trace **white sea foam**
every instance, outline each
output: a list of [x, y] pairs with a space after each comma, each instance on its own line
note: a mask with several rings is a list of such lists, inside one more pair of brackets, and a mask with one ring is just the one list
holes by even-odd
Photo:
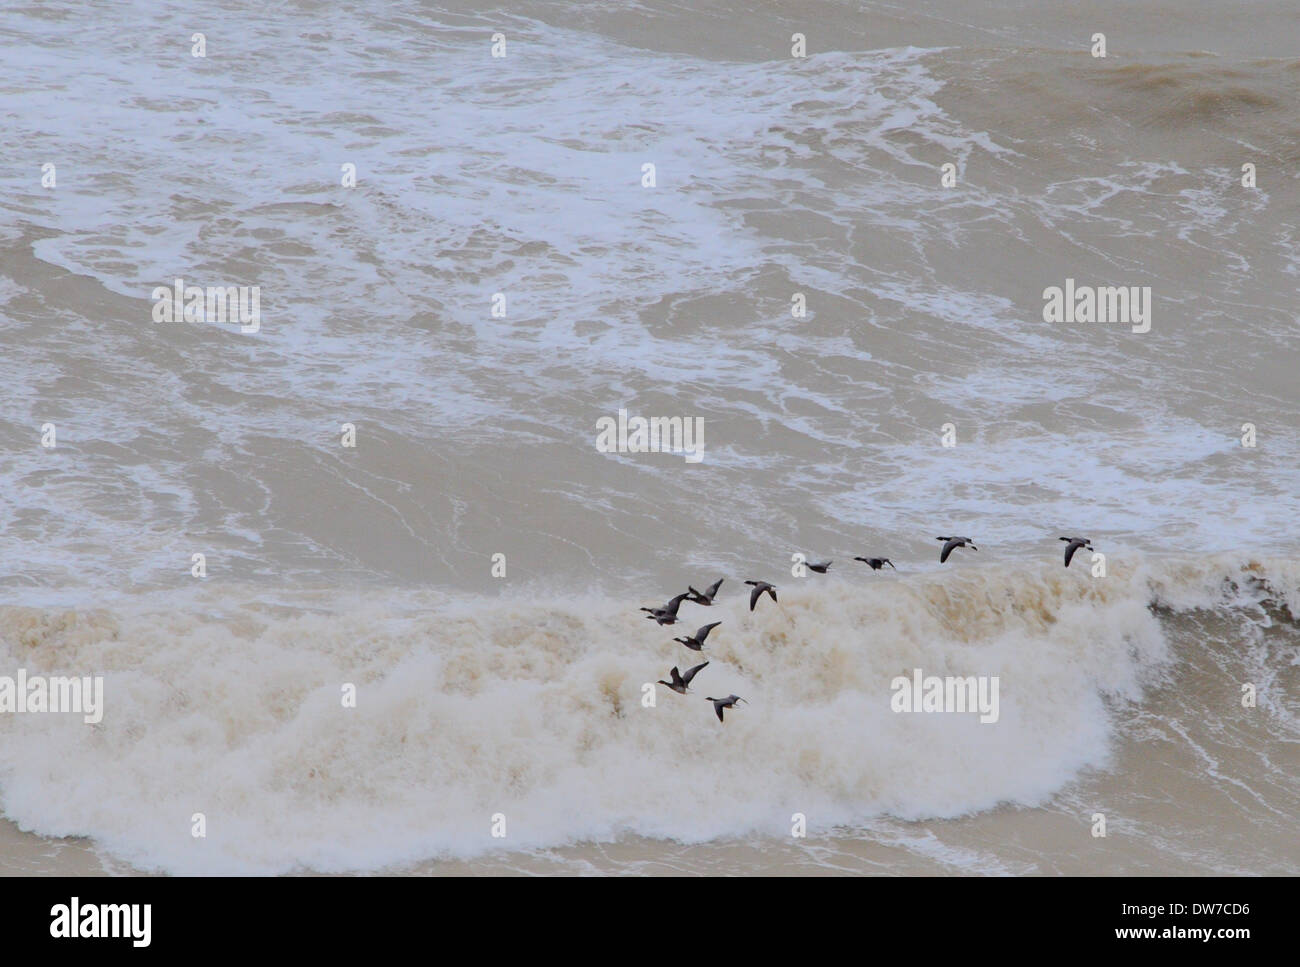
[[[89, 835], [120, 858], [145, 867], [191, 872], [371, 869], [440, 855], [469, 856], [637, 834], [685, 842], [751, 835], [781, 836], [793, 811], [805, 813], [814, 832], [887, 815], [920, 821], [1045, 802], [1088, 768], [1109, 766], [1117, 709], [1141, 698], [1176, 657], [1150, 602], [1180, 609], [1227, 606], [1223, 580], [1262, 577], [1294, 606], [1300, 595], [1300, 574], [1277, 562], [1242, 567], [1226, 557], [1213, 561], [1142, 561], [1095, 580], [1078, 568], [971, 569], [860, 586], [831, 580], [781, 589], [781, 609], [765, 601], [752, 616], [734, 587], [710, 613], [694, 607], [687, 620], [720, 620], [690, 696], [658, 689], [656, 709], [640, 706], [641, 689], [687, 655], [627, 602], [592, 596], [561, 600], [452, 600], [413, 595], [346, 600], [322, 594], [277, 602], [233, 590], [120, 601], [97, 611], [7, 608], [0, 616], [0, 665], [104, 675], [106, 713], [99, 729], [41, 716], [0, 718], [4, 814], [47, 835]], [[993, 727], [961, 714], [905, 715], [890, 712], [890, 679], [913, 666], [937, 675], [998, 675], [1002, 717]], [[704, 696], [735, 692], [750, 701], [719, 724]], [[357, 708], [340, 706], [343, 682], [358, 686]], [[190, 838], [194, 812], [207, 816], [207, 839]], [[492, 815], [506, 816], [507, 838], [490, 836]]]
[[[181, 533], [223, 534], [251, 568], [291, 576], [296, 566], [269, 559], [254, 506], [207, 492], [224, 473], [258, 494], [272, 494], [265, 440], [293, 446], [293, 474], [329, 473], [344, 419], [414, 452], [559, 449], [565, 466], [582, 467], [595, 418], [618, 409], [698, 415], [710, 425], [709, 463], [734, 491], [760, 470], [779, 489], [807, 496], [792, 516], [853, 512], [838, 528], [873, 530], [887, 508], [899, 534], [919, 530], [951, 499], [948, 470], [964, 467], [962, 513], [984, 513], [997, 540], [1024, 540], [1022, 477], [1055, 493], [1036, 513], [1046, 526], [1063, 526], [1082, 502], [1108, 509], [1095, 519], [1152, 549], [1142, 519], [1208, 549], [1276, 543], [1300, 510], [1296, 490], [1269, 483], [1294, 472], [1293, 401], [1250, 377], [1275, 344], [1275, 311], [1235, 318], [1263, 264], [1245, 227], [1270, 208], [1266, 190], [1228, 204], [1211, 190], [1230, 170], [1125, 160], [1117, 173], [1068, 177], [1035, 190], [1038, 169], [1021, 150], [944, 107], [951, 50], [817, 51], [805, 61], [732, 62], [656, 52], [527, 18], [510, 19], [511, 55], [494, 61], [478, 24], [418, 7], [262, 10], [252, 25], [234, 9], [205, 15], [209, 57], [191, 58], [188, 43], [158, 46], [156, 20], [176, 21], [184, 5], [120, 4], [92, 19], [7, 13], [16, 55], [5, 62], [0, 108], [32, 158], [59, 161], [59, 188], [40, 188], [37, 168], [0, 172], [0, 184], [42, 260], [137, 302], [139, 323], [61, 308], [9, 318], [0, 375], [14, 396], [0, 421], [19, 451], [47, 419], [57, 422], [66, 450], [0, 465], [0, 484], [15, 503], [0, 510], [24, 540], [0, 550], [14, 571], [38, 570], [41, 579], [112, 586], [123, 565], [142, 580], [167, 581]], [[937, 264], [994, 232], [1031, 250], [1067, 236], [1086, 254], [1105, 236], [1116, 274], [1149, 272], [1124, 247], [1166, 216], [1174, 203], [1187, 253], [1215, 254], [1215, 301], [1159, 284], [1157, 333], [1148, 344], [1038, 324], [1004, 279], [957, 277]], [[261, 284], [264, 322], [256, 336], [149, 321], [149, 292], [179, 275], [200, 284]], [[664, 464], [624, 461], [632, 477], [547, 486], [582, 508], [621, 487], [605, 524], [623, 533], [650, 480], [669, 516], [681, 517], [698, 492]], [[1168, 362], [1205, 338], [1187, 317], [1194, 310], [1218, 332], [1237, 326], [1239, 364], [1209, 375]], [[398, 474], [365, 489], [374, 513], [388, 516], [412, 481]], [[456, 529], [424, 505], [430, 523], [398, 510], [405, 531], [454, 545]], [[1228, 460], [1237, 425], [1250, 418], [1262, 426], [1260, 451]], [[335, 563], [350, 556], [319, 532], [285, 537]], [[758, 553], [775, 535], [740, 517], [731, 522]], [[961, 190], [935, 191], [939, 160], [957, 165]], [[963, 444], [950, 453], [929, 444], [951, 418]], [[131, 549], [130, 560], [107, 566], [95, 546]], [[810, 296], [808, 319], [790, 318], [793, 289]], [[338, 185], [343, 161], [359, 166], [358, 188]], [[657, 164], [658, 187], [639, 187], [644, 161]], [[488, 299], [508, 295], [508, 318], [492, 319]], [[705, 533], [676, 554], [710, 554]], [[1202, 395], [1189, 411], [1187, 381]], [[255, 85], [240, 64], [259, 64]]]

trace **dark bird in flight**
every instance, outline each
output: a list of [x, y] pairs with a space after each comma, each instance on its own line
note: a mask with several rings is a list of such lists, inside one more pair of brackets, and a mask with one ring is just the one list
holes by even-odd
[[724, 579], [720, 579], [703, 592], [701, 592], [688, 585], [688, 598], [691, 602], [706, 606], [711, 606]]
[[875, 558], [855, 557], [854, 560], [868, 564], [874, 570], [881, 570], [884, 565], [888, 564], [891, 568], [896, 569], [890, 560], [886, 558]]
[[1076, 551], [1082, 548], [1093, 550], [1090, 540], [1076, 537], [1060, 537], [1059, 540], [1068, 542], [1064, 554], [1064, 566], [1068, 568]]
[[723, 710], [729, 708], [734, 709], [736, 703], [747, 701], [734, 694], [723, 698], [719, 698], [707, 697], [706, 700], [712, 702], [720, 722], [724, 720]]
[[665, 685], [679, 694], [686, 694], [690, 683], [697, 673], [707, 666], [710, 662], [706, 662], [688, 669], [683, 676], [677, 666], [673, 667], [670, 674], [672, 681], [660, 680], [656, 683]]
[[702, 627], [692, 636], [674, 638], [673, 640], [682, 644], [692, 650], [701, 651], [705, 641], [711, 630], [721, 624], [721, 622], [713, 622]]
[[767, 582], [761, 581], [745, 581], [744, 583], [753, 587], [750, 597], [750, 611], [754, 611], [758, 600], [765, 592], [769, 594], [774, 602], [777, 602], [776, 587]]
[[806, 562], [806, 566], [811, 570], [818, 573], [826, 573], [833, 562], [834, 561], [828, 560], [827, 561], [817, 562]]
[[684, 593], [671, 598], [664, 607], [656, 608], [649, 608], [643, 607], [639, 609], [648, 613], [648, 618], [655, 620], [661, 625], [670, 625], [677, 622], [677, 612], [681, 602], [687, 598], [688, 594]]
[[941, 552], [940, 561], [942, 563], [946, 562], [952, 550], [958, 547], [969, 547], [973, 550], [978, 551], [978, 548], [973, 544], [971, 539], [967, 537], [937, 537], [936, 540], [945, 542]]

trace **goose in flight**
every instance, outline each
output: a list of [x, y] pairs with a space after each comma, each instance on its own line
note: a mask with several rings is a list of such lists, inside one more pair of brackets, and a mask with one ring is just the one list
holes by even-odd
[[1089, 550], [1093, 550], [1090, 540], [1076, 537], [1060, 537], [1059, 540], [1068, 542], [1064, 554], [1064, 566], [1068, 568], [1075, 553], [1081, 548], [1085, 548]]
[[724, 579], [720, 579], [703, 592], [701, 592], [688, 585], [688, 600], [701, 605], [710, 606], [714, 603], [714, 599]]
[[734, 709], [737, 702], [744, 702], [747, 701], [736, 695], [732, 694], [724, 698], [719, 698], [707, 697], [706, 700], [713, 703], [718, 718], [720, 722], [724, 721], [724, 710], [729, 708]]
[[683, 674], [679, 673], [678, 667], [674, 666], [670, 672], [671, 681], [659, 680], [657, 684], [663, 684], [679, 694], [686, 694], [690, 683], [697, 673], [710, 663], [707, 661], [699, 665], [690, 668]]
[[972, 539], [967, 537], [957, 537], [937, 537], [936, 540], [945, 542], [941, 552], [940, 561], [942, 563], [946, 562], [953, 549], [959, 547], [969, 547], [973, 550], [978, 551], [978, 548], [972, 543]]
[[703, 646], [705, 641], [711, 630], [721, 624], [721, 622], [714, 622], [701, 627], [693, 636], [679, 637], [672, 639], [682, 644], [691, 650], [700, 651]]
[[671, 625], [678, 621], [677, 612], [682, 601], [688, 598], [688, 594], [684, 593], [671, 598], [664, 607], [656, 608], [649, 608], [643, 607], [639, 609], [648, 613], [648, 618], [655, 620], [661, 625]]
[[753, 587], [750, 597], [750, 607], [751, 613], [755, 609], [757, 602], [764, 593], [768, 593], [774, 602], [777, 602], [776, 587], [767, 582], [761, 581], [745, 581], [744, 583]]

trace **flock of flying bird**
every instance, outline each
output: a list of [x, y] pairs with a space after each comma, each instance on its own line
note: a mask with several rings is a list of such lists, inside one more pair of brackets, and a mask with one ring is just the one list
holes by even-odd
[[[660, 626], [676, 624], [679, 620], [678, 609], [684, 601], [712, 607], [724, 579], [720, 579], [702, 592], [689, 585], [687, 592], [674, 596], [662, 607], [643, 607], [638, 609], [647, 613], [647, 619], [656, 621]], [[711, 662], [706, 661], [681, 673], [676, 665], [671, 669], [670, 679], [657, 682], [682, 695], [687, 694], [692, 679]], [[672, 639], [693, 651], [702, 652], [707, 636], [722, 622], [712, 622], [701, 627], [692, 635]], [[778, 603], [775, 585], [765, 581], [746, 580], [745, 584], [751, 586], [749, 607], [752, 613], [763, 594], [769, 595], [774, 603]], [[970, 537], [947, 536], [935, 538], [944, 543], [940, 553], [940, 564], [945, 563], [954, 549], [965, 547], [978, 551]], [[1075, 553], [1081, 548], [1093, 550], [1091, 540], [1077, 537], [1059, 537], [1068, 544], [1064, 552], [1064, 566], [1068, 568]], [[724, 721], [724, 709], [735, 709], [736, 703], [746, 701], [739, 696], [732, 694], [722, 698], [706, 697], [713, 705], [719, 721]], [[881, 570], [885, 565], [897, 569], [887, 557], [854, 557], [855, 561], [863, 562], [874, 570]], [[808, 569], [817, 573], [827, 573], [833, 561], [805, 562]]]

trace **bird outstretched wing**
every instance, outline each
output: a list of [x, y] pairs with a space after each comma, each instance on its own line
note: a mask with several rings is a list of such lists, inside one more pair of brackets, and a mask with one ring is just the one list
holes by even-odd
[[708, 661], [689, 669], [682, 677], [682, 683], [685, 685], [689, 684], [696, 674], [708, 665]]

